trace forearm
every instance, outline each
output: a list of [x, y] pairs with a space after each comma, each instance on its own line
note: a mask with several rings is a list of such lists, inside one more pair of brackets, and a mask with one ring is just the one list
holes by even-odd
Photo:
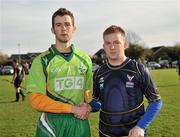
[[147, 127], [153, 120], [159, 112], [161, 109], [162, 105], [162, 101], [161, 100], [157, 102], [150, 102], [147, 108], [145, 113], [139, 121], [138, 120], [137, 126], [138, 126], [143, 129], [146, 129]]
[[29, 93], [29, 99], [32, 106], [32, 107], [38, 111], [43, 112], [61, 113], [71, 113], [72, 111], [72, 105], [65, 103], [64, 103], [57, 101], [52, 100], [52, 99], [45, 95], [40, 93]]

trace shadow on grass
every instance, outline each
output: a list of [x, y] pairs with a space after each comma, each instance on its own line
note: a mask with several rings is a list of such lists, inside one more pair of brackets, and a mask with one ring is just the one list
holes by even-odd
[[18, 103], [18, 101], [12, 100], [14, 101], [10, 100], [12, 101], [0, 101], [0, 104], [5, 104], [14, 103]]

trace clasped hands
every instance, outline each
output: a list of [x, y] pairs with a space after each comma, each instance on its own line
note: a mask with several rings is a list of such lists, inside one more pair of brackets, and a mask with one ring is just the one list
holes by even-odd
[[81, 120], [87, 119], [89, 114], [91, 111], [91, 106], [87, 103], [83, 103], [85, 102], [81, 103], [78, 105], [74, 105], [72, 108], [72, 112], [76, 118], [83, 119]]

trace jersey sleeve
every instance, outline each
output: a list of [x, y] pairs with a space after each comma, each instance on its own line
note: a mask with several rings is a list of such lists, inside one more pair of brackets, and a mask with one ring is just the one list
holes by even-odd
[[157, 89], [155, 84], [150, 73], [148, 69], [143, 66], [140, 67], [143, 69], [142, 78], [142, 85], [143, 91], [145, 96], [149, 102], [155, 102], [161, 100], [161, 97], [158, 90]]
[[91, 92], [92, 90], [92, 62], [90, 58], [88, 58], [88, 69], [86, 75], [85, 89], [85, 91], [87, 91]]
[[148, 126], [155, 118], [158, 114], [161, 109], [162, 105], [162, 101], [157, 101], [159, 102], [150, 102], [147, 108], [145, 113], [138, 122], [137, 125], [138, 126], [142, 128], [142, 129], [146, 129]]
[[93, 77], [93, 93], [92, 98], [95, 100], [100, 101], [100, 90], [98, 85], [98, 81], [97, 76], [98, 78], [98, 73], [99, 69], [98, 69], [94, 72]]
[[98, 84], [98, 79], [97, 81], [98, 73], [99, 69], [98, 69], [94, 72], [93, 77], [93, 91], [91, 103], [90, 101], [89, 104], [91, 106], [92, 110], [90, 111], [95, 112], [96, 112], [100, 110], [101, 106], [100, 95], [100, 90]]
[[68, 104], [69, 103], [64, 103], [57, 101], [53, 100], [47, 96], [43, 94], [39, 93], [30, 93], [29, 95], [29, 99], [32, 106], [34, 108], [38, 111], [43, 112], [59, 113], [71, 113], [72, 111], [72, 105]]
[[39, 56], [35, 58], [32, 64], [28, 77], [26, 85], [26, 88], [28, 93], [32, 92], [37, 93], [44, 93], [45, 95], [46, 91], [46, 79], [43, 69], [41, 61], [41, 56], [40, 58]]

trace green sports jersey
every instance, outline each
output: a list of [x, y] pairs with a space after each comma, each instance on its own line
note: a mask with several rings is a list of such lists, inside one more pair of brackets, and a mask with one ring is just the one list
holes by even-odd
[[84, 91], [88, 90], [92, 92], [92, 63], [90, 57], [86, 54], [74, 48], [73, 44], [72, 47], [72, 52], [71, 56], [67, 58], [65, 57], [52, 45], [49, 49], [49, 50], [44, 52], [34, 59], [34, 60], [31, 67], [26, 87], [28, 92], [42, 93], [47, 95], [55, 100], [57, 100], [72, 104], [79, 104], [79, 103], [84, 101]]

